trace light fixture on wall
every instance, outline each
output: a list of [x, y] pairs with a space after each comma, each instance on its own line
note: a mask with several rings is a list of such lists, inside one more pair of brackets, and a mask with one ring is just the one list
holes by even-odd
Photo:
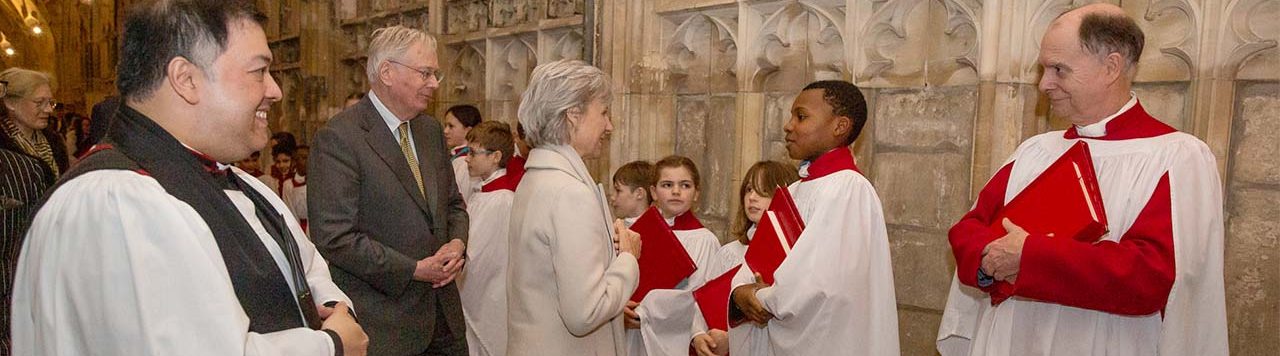
[[30, 28], [33, 34], [37, 35], [41, 35], [43, 32], [40, 21], [33, 16], [32, 13], [28, 13], [24, 20], [24, 24]]
[[0, 49], [3, 49], [4, 54], [7, 56], [12, 56], [16, 54], [16, 52], [13, 48], [6, 35], [2, 32], [0, 32]]

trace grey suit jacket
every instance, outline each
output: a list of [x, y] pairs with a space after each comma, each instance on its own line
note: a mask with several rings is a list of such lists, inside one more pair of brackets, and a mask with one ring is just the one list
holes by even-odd
[[425, 197], [418, 193], [417, 185], [399, 145], [367, 96], [357, 104], [333, 117], [317, 134], [313, 145], [308, 180], [308, 201], [311, 236], [322, 255], [330, 262], [333, 279], [351, 298], [360, 323], [369, 336], [369, 355], [402, 355], [423, 353], [432, 338], [438, 313], [443, 313], [454, 336], [464, 333], [465, 328], [456, 282], [438, 289], [412, 279], [417, 261], [432, 255], [444, 244], [453, 239], [466, 240], [469, 224], [463, 200], [457, 189], [441, 127], [435, 119], [423, 114], [411, 120], [410, 125], [425, 189]]

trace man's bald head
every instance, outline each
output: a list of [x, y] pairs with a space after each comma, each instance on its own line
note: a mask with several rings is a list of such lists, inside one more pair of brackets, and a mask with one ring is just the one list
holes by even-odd
[[1117, 53], [1126, 60], [1127, 67], [1133, 75], [1145, 44], [1145, 35], [1135, 21], [1121, 8], [1111, 4], [1097, 3], [1084, 6], [1061, 14], [1051, 25], [1045, 36], [1056, 35], [1074, 35], [1086, 52], [1099, 57], [1105, 57], [1113, 53]]

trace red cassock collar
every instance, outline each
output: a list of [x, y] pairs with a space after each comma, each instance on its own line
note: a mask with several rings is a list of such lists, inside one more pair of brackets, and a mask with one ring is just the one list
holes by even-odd
[[675, 217], [674, 221], [672, 225], [672, 230], [677, 231], [684, 231], [702, 229], [704, 227], [691, 210]]
[[524, 171], [524, 163], [523, 159], [515, 165], [517, 156], [513, 156], [508, 161], [506, 174], [486, 184], [481, 187], [481, 192], [491, 192], [501, 190], [508, 190], [514, 192], [522, 178]]
[[855, 163], [851, 150], [846, 146], [833, 149], [823, 154], [809, 163], [807, 170], [808, 175], [800, 180], [807, 182], [844, 170], [850, 170], [862, 174]]
[[1139, 101], [1133, 107], [1106, 123], [1106, 135], [1099, 137], [1081, 137], [1077, 131], [1076, 125], [1072, 125], [1064, 134], [1065, 139], [1075, 139], [1084, 138], [1100, 140], [1121, 140], [1156, 137], [1178, 131], [1177, 130], [1149, 115]]

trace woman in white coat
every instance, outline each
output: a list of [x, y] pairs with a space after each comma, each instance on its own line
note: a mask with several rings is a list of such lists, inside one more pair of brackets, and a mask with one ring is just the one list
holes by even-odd
[[625, 343], [622, 310], [638, 283], [639, 235], [629, 230], [611, 216], [603, 192], [586, 169], [582, 159], [599, 156], [604, 137], [612, 130], [608, 109], [611, 96], [609, 80], [602, 71], [581, 61], [561, 60], [537, 67], [523, 96], [518, 114], [529, 142], [534, 148], [529, 155], [524, 178], [516, 191], [511, 214], [508, 289], [508, 355], [624, 355]]

